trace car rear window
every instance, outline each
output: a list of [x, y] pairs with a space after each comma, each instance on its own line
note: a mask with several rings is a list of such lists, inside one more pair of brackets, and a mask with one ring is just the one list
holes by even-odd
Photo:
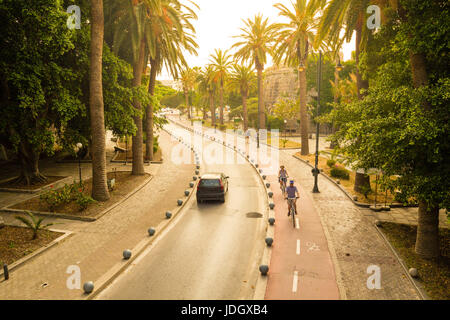
[[220, 186], [220, 182], [219, 179], [203, 179], [200, 181], [200, 185], [204, 187], [218, 187]]

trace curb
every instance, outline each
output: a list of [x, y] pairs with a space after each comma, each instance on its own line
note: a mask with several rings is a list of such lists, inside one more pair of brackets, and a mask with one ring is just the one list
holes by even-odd
[[[353, 200], [353, 196], [340, 185], [336, 183], [336, 181], [327, 175], [321, 172], [320, 173], [321, 175], [331, 182], [336, 186], [352, 201], [354, 205], [365, 208], [369, 208], [373, 205], [359, 202]], [[415, 205], [411, 205], [405, 206], [403, 204], [397, 203], [391, 203], [393, 204], [389, 204], [390, 208], [408, 208], [413, 207], [415, 208], [419, 206]], [[293, 157], [307, 165], [312, 168], [315, 168], [312, 165], [294, 154]]]
[[19, 213], [26, 213], [26, 211], [30, 212], [33, 214], [42, 216], [58, 218], [70, 220], [90, 222], [94, 222], [121, 204], [143, 188], [154, 178], [150, 174], [149, 178], [136, 188], [126, 195], [125, 195], [123, 199], [112, 205], [108, 208], [104, 210], [92, 217], [88, 217], [76, 216], [60, 213], [45, 212], [29, 210], [14, 209], [10, 208], [18, 203], [0, 209], [0, 212]]
[[[40, 188], [32, 190], [28, 189], [22, 189], [4, 188], [0, 188], [0, 192], [18, 193], [27, 194], [34, 194], [50, 189], [50, 185], [55, 185], [63, 182], [72, 178], [72, 176], [67, 176], [65, 177], [61, 177], [61, 179]], [[18, 177], [13, 177], [15, 178], [11, 178], [1, 181], [0, 182], [2, 184], [13, 180], [17, 178]]]
[[403, 261], [397, 253], [395, 249], [391, 244], [382, 231], [374, 224], [373, 225], [375, 229], [376, 229], [378, 233], [383, 239], [385, 243], [389, 248], [394, 255], [395, 257], [402, 267], [406, 275], [416, 290], [422, 300], [428, 300], [430, 299], [425, 297], [428, 295], [426, 295], [411, 276], [406, 266]]
[[[8, 266], [9, 272], [10, 272], [25, 264], [30, 261], [34, 258], [43, 253], [62, 242], [64, 240], [68, 238], [74, 234], [74, 232], [65, 230], [51, 229], [47, 229], [50, 231], [62, 233], [64, 233], [63, 235], [57, 238], [48, 244], [44, 246], [24, 257], [16, 261], [10, 265]], [[3, 269], [1, 272], [0, 270], [0, 276], [4, 275]], [[4, 280], [0, 282], [3, 282], [7, 280]]]
[[[173, 213], [171, 219], [161, 221], [155, 228], [157, 231], [154, 236], [148, 236], [142, 240], [133, 248], [130, 250], [134, 253], [131, 258], [127, 260], [122, 260], [115, 265], [95, 282], [97, 285], [93, 292], [89, 294], [82, 293], [79, 299], [84, 300], [92, 300], [105, 289], [124, 271], [132, 264], [134, 260], [138, 258], [150, 245], [160, 237], [163, 232], [179, 215], [191, 198], [194, 193], [193, 191], [187, 196], [183, 196], [184, 200], [181, 206], [176, 206], [174, 210], [170, 211]], [[195, 190], [198, 181], [193, 181], [195, 185], [190, 189]], [[166, 130], [167, 133], [170, 133]]]

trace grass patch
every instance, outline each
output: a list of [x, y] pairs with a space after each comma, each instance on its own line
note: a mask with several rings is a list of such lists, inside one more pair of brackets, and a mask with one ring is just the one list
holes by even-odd
[[[350, 171], [348, 180], [340, 179], [340, 184], [347, 192], [353, 196], [357, 196], [359, 202], [369, 204], [373, 204], [375, 199], [376, 175], [370, 175], [370, 179], [372, 191], [367, 198], [361, 193], [354, 191], [355, 176], [355, 172]], [[335, 180], [337, 180], [331, 176], [331, 168], [327, 164], [328, 158], [323, 157], [319, 155], [318, 169], [323, 169], [323, 173]], [[315, 161], [315, 155], [311, 154], [304, 156], [300, 152], [296, 153], [296, 157], [297, 156], [313, 165], [314, 165]], [[384, 204], [385, 200], [385, 192], [380, 191], [380, 186], [378, 184], [377, 204]], [[394, 196], [388, 190], [386, 201], [388, 205], [394, 202]]]
[[[279, 137], [278, 142], [278, 148], [301, 148], [301, 144], [297, 142], [286, 139], [288, 141], [284, 142], [283, 140], [285, 139], [281, 137]], [[272, 145], [272, 138], [270, 137], [268, 137], [266, 142], [268, 145]]]
[[443, 228], [439, 230], [441, 257], [436, 261], [432, 261], [423, 259], [416, 255], [414, 249], [416, 239], [417, 227], [406, 225], [387, 222], [382, 222], [382, 231], [393, 246], [406, 265], [408, 269], [413, 267], [418, 270], [419, 278], [417, 279], [423, 286], [426, 292], [432, 299], [439, 300], [450, 300], [450, 230]]
[[[39, 196], [30, 199], [15, 205], [11, 208], [15, 209], [46, 212], [53, 212], [67, 214], [69, 215], [87, 217], [94, 216], [123, 199], [126, 195], [150, 177], [150, 175], [146, 174], [142, 176], [135, 176], [131, 175], [131, 172], [107, 172], [108, 179], [116, 179], [114, 190], [110, 191], [110, 199], [105, 202], [100, 202], [90, 203], [85, 210], [80, 211], [80, 208], [76, 201], [72, 201], [68, 203], [64, 203], [53, 208], [50, 207], [45, 201], [41, 200]], [[83, 181], [84, 185], [83, 193], [87, 196], [92, 194], [92, 179]]]
[[39, 231], [38, 236], [35, 240], [31, 240], [33, 235], [32, 230], [24, 227], [6, 226], [0, 229], [0, 264], [2, 265], [5, 263], [9, 265], [16, 261], [48, 244], [63, 234], [61, 233], [44, 230]]

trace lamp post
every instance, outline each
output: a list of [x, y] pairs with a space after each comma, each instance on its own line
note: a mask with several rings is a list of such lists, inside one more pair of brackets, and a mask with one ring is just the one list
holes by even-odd
[[82, 183], [81, 168], [81, 164], [80, 151], [83, 146], [80, 142], [76, 144], [77, 149], [77, 153], [79, 169], [79, 180], [81, 186]]
[[[313, 170], [314, 180], [313, 194], [314, 193], [319, 193], [318, 184], [318, 179], [319, 171], [318, 166], [319, 144], [319, 123], [317, 120], [316, 127], [316, 145], [315, 162], [315, 166]], [[319, 116], [320, 106], [320, 98], [321, 82], [322, 74], [321, 76], [322, 68], [322, 52], [323, 51], [319, 50], [319, 60], [318, 64], [317, 81], [317, 109], [316, 113], [317, 117]]]

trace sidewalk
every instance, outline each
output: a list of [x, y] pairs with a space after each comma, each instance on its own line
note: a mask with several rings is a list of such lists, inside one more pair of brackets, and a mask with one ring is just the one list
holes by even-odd
[[[65, 272], [70, 265], [78, 265], [81, 270], [81, 285], [87, 281], [96, 281], [122, 259], [122, 253], [124, 249], [132, 248], [143, 239], [148, 236], [147, 229], [152, 226], [156, 226], [165, 219], [164, 212], [173, 209], [176, 205], [176, 201], [188, 187], [194, 173], [194, 165], [176, 165], [171, 162], [171, 149], [175, 144], [166, 133], [160, 133], [160, 143], [163, 149], [164, 164], [145, 166], [146, 172], [153, 174], [153, 179], [142, 189], [100, 219], [94, 222], [83, 222], [58, 219], [49, 219], [45, 221], [61, 222], [57, 229], [73, 231], [74, 235], [10, 273], [10, 280], [0, 282], [0, 299], [76, 299], [81, 298], [83, 294], [82, 290], [71, 290], [67, 288], [66, 281], [70, 275]], [[1, 214], [6, 223], [11, 222], [14, 218], [9, 214]], [[90, 164], [85, 164], [84, 171], [88, 176]], [[117, 167], [131, 169], [131, 165], [125, 166], [118, 163]]]
[[[314, 178], [311, 173], [311, 168], [292, 156], [296, 152], [288, 151], [280, 151], [280, 160], [286, 167], [290, 175], [313, 202], [315, 209], [319, 215], [326, 236], [336, 275], [336, 280], [344, 295], [340, 299], [420, 299], [420, 297], [399, 263], [375, 228], [373, 216], [369, 213], [359, 208], [332, 183], [323, 177], [319, 176], [318, 183], [320, 193], [316, 194], [312, 193]], [[381, 268], [381, 289], [371, 290], [367, 288], [367, 280], [373, 273], [366, 273], [370, 265], [375, 265]]]

